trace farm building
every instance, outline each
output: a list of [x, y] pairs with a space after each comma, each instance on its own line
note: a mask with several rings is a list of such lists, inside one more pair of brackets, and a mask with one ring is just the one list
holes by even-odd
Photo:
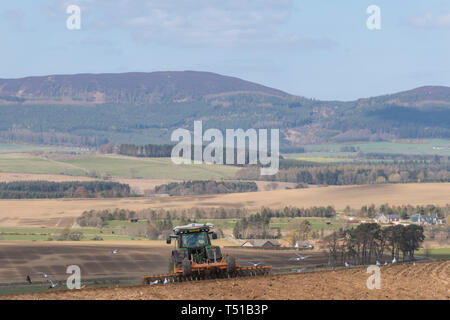
[[413, 224], [414, 223], [421, 225], [433, 225], [442, 223], [443, 221], [436, 216], [432, 216], [417, 214], [413, 214], [415, 215], [411, 215], [410, 220]]
[[276, 240], [248, 240], [241, 245], [244, 247], [279, 247], [282, 245]]
[[392, 215], [379, 214], [374, 217], [374, 221], [380, 224], [386, 224], [390, 223], [399, 222], [400, 220], [400, 215], [395, 214], [393, 215]]

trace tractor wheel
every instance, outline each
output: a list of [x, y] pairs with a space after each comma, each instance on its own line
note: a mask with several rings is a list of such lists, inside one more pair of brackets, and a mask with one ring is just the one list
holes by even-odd
[[230, 274], [235, 273], [236, 271], [236, 266], [235, 257], [231, 256], [227, 256], [226, 258], [227, 268], [227, 273]]
[[183, 260], [182, 264], [183, 276], [184, 276], [186, 277], [191, 276], [192, 270], [192, 266], [190, 261], [188, 260]]

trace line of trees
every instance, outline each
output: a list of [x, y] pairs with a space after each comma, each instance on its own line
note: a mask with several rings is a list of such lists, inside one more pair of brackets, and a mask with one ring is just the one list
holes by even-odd
[[249, 192], [254, 192], [258, 190], [258, 188], [255, 182], [238, 182], [216, 181], [185, 181], [181, 182], [174, 182], [167, 184], [156, 186], [153, 193], [159, 194], [182, 195], [216, 194], [230, 193]]
[[[241, 219], [253, 215], [247, 208], [222, 208], [193, 208], [180, 210], [148, 209], [137, 210], [139, 211], [124, 209], [114, 209], [94, 210], [84, 211], [77, 221], [80, 226], [91, 226], [102, 227], [106, 221], [119, 220], [124, 221], [136, 218], [140, 220], [150, 220], [154, 221], [165, 220], [171, 220], [176, 219], [181, 221], [181, 223], [189, 223], [199, 219]], [[336, 215], [335, 209], [330, 206], [326, 207], [314, 207], [308, 208], [286, 207], [281, 209], [262, 208], [255, 213], [266, 220], [273, 218], [282, 218], [287, 217], [291, 218], [298, 217], [322, 217], [331, 218]]]
[[363, 223], [354, 228], [344, 230], [336, 231], [325, 237], [323, 241], [328, 250], [329, 256], [329, 264], [335, 266], [345, 262], [362, 265], [376, 263], [377, 260], [381, 263], [386, 259], [385, 255], [388, 254], [391, 260], [395, 257], [400, 262], [400, 253], [401, 251], [403, 261], [408, 260], [414, 260], [414, 253], [418, 250], [425, 239], [423, 227], [412, 224], [407, 226], [399, 225], [391, 226], [384, 228], [375, 223]]
[[268, 216], [270, 218], [282, 218], [307, 217], [311, 217], [332, 218], [337, 214], [333, 206], [321, 207], [302, 208], [294, 207], [287, 207], [287, 206], [282, 209], [263, 208], [260, 210], [262, 215]]
[[85, 227], [85, 226], [102, 227], [105, 222], [115, 220], [125, 221], [136, 217], [136, 211], [132, 210], [124, 209], [113, 209], [115, 210], [108, 209], [103, 210], [94, 210], [84, 211], [81, 216], [77, 218], [77, 222], [80, 226]]
[[84, 211], [81, 216], [77, 219], [77, 223], [81, 226], [89, 226], [102, 227], [105, 221], [118, 220], [124, 221], [136, 218], [140, 220], [150, 220], [154, 221], [163, 220], [171, 220], [176, 219], [182, 222], [193, 222], [199, 219], [239, 219], [244, 217], [250, 215], [250, 210], [243, 208], [193, 208], [180, 210], [148, 209], [136, 210], [120, 209], [116, 208], [116, 209], [92, 210]]
[[[242, 169], [237, 173], [237, 177], [242, 179], [278, 181], [320, 185], [346, 185], [392, 183], [411, 182], [450, 182], [450, 163], [426, 163], [408, 162], [406, 163], [380, 164], [357, 165], [353, 164], [323, 165], [301, 164], [302, 163], [292, 164], [292, 167], [284, 168], [280, 167], [279, 171], [276, 175], [268, 176], [260, 176], [258, 167], [247, 167]], [[294, 162], [289, 161], [289, 166]]]
[[117, 150], [118, 154], [137, 157], [170, 157], [172, 151], [173, 145], [167, 144], [160, 144], [162, 145], [154, 144], [139, 145], [131, 144], [120, 144]]
[[356, 155], [358, 159], [371, 159], [382, 160], [405, 161], [410, 161], [434, 163], [442, 163], [449, 162], [449, 157], [447, 156], [434, 155], [422, 154], [410, 154], [412, 155], [405, 154], [383, 153], [364, 153], [360, 152]]
[[100, 197], [104, 198], [117, 197], [127, 197], [131, 195], [130, 189], [129, 185], [116, 182], [96, 181], [81, 181], [61, 182], [39, 181], [17, 181], [15, 182], [4, 182], [0, 183], [0, 199], [22, 199], [45, 198], [87, 198]]
[[[432, 205], [427, 205], [425, 206], [421, 205], [413, 206], [409, 205], [395, 206], [396, 205], [391, 206], [388, 204], [384, 204], [378, 207], [373, 204], [369, 206], [366, 205], [361, 207], [361, 209], [356, 211], [356, 215], [360, 217], [367, 217], [372, 218], [378, 213], [391, 215], [396, 214], [400, 215], [401, 219], [408, 219], [412, 215], [416, 214], [436, 216], [440, 219], [447, 217], [450, 213], [450, 203], [443, 207]], [[348, 213], [352, 211], [350, 208]]]
[[23, 142], [35, 144], [57, 145], [87, 147], [97, 147], [108, 142], [108, 139], [96, 136], [79, 136], [64, 132], [40, 131], [36, 132], [26, 129], [13, 129], [0, 131], [0, 141], [11, 143]]

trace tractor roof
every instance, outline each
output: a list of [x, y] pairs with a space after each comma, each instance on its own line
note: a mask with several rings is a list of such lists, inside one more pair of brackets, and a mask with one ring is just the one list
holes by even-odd
[[173, 228], [173, 232], [176, 234], [187, 232], [192, 232], [209, 231], [212, 227], [213, 229], [214, 225], [210, 223], [201, 224], [193, 223], [191, 224], [190, 224], [182, 226], [177, 226]]

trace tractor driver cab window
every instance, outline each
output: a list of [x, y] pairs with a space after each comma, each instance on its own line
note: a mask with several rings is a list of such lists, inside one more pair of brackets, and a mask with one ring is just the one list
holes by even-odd
[[191, 247], [189, 248], [198, 247], [202, 247], [208, 245], [209, 245], [209, 241], [208, 234], [205, 232], [198, 232], [194, 233], [190, 233], [184, 234], [182, 236], [182, 247]]

